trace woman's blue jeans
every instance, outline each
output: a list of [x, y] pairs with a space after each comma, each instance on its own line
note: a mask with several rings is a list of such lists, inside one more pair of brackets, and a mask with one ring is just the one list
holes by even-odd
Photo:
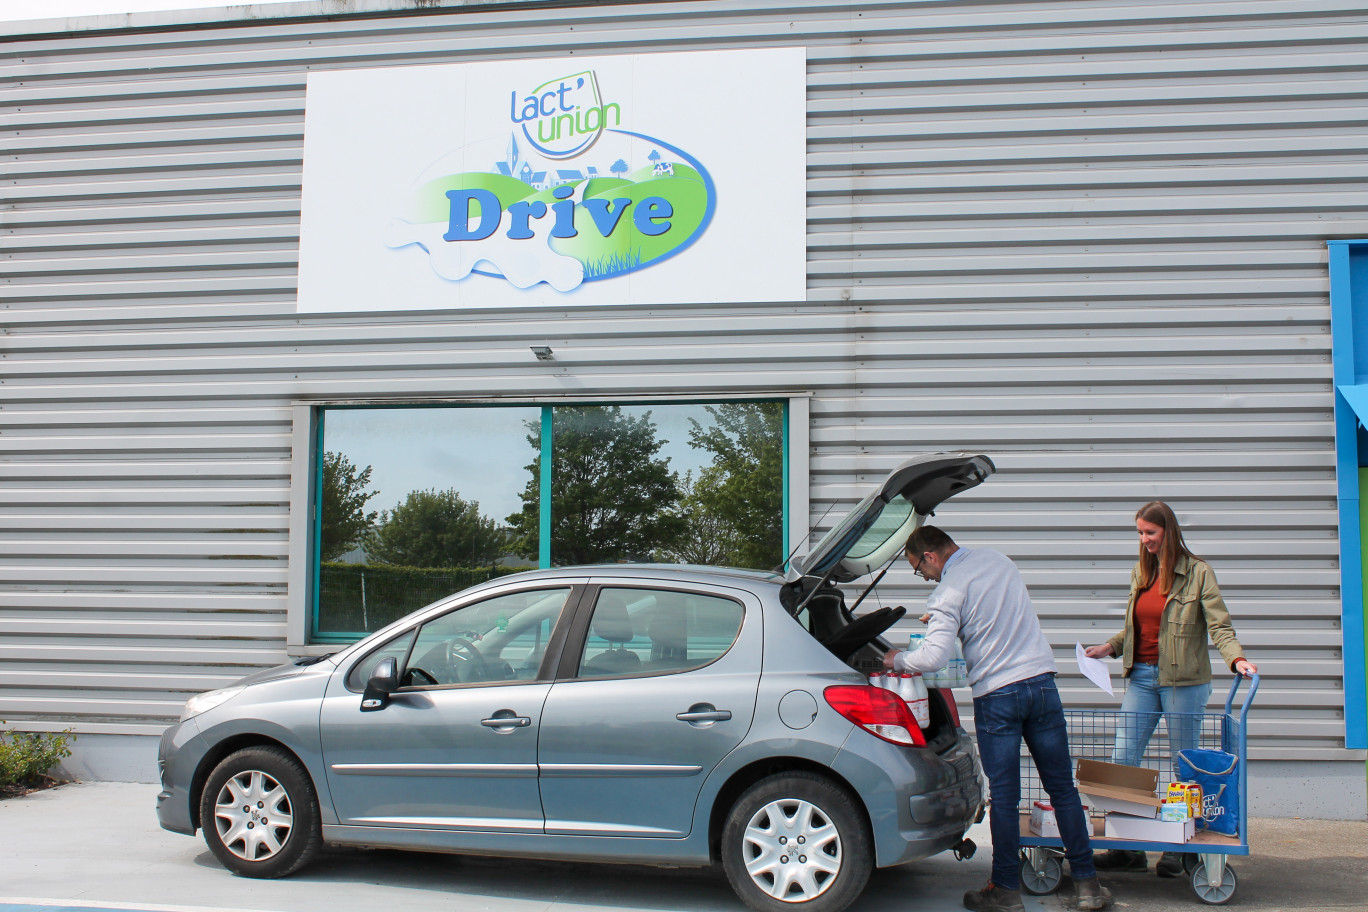
[[1117, 738], [1112, 757], [1112, 762], [1133, 766], [1139, 766], [1160, 718], [1164, 714], [1174, 764], [1173, 775], [1177, 780], [1176, 757], [1178, 750], [1197, 748], [1202, 720], [1200, 714], [1204, 712], [1212, 690], [1212, 683], [1192, 685], [1159, 687], [1158, 682], [1158, 666], [1136, 663], [1132, 669], [1120, 709], [1123, 714], [1118, 725]]
[[1096, 877], [1089, 840], [1088, 825], [1074, 781], [1065, 718], [1053, 675], [1045, 674], [1007, 685], [974, 700], [975, 726], [980, 755], [989, 783], [991, 797], [990, 820], [993, 848], [992, 883], [1005, 889], [1019, 889], [1019, 884], [1021, 743], [1025, 742], [1055, 812], [1071, 875], [1076, 882]]

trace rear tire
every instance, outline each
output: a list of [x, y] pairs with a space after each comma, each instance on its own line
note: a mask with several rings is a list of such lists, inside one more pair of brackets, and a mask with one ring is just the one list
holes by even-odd
[[749, 907], [760, 912], [841, 912], [862, 893], [873, 867], [873, 846], [864, 812], [850, 794], [827, 779], [811, 773], [785, 773], [766, 777], [745, 791], [730, 810], [722, 832], [722, 857], [725, 873], [738, 896]]
[[239, 875], [257, 878], [275, 878], [289, 875], [311, 861], [322, 845], [317, 795], [308, 773], [294, 756], [281, 748], [262, 746], [239, 750], [221, 761], [209, 776], [200, 799], [200, 818], [206, 844], [222, 865]]

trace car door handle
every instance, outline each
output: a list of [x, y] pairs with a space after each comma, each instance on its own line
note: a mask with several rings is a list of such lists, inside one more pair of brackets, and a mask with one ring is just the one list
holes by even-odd
[[676, 719], [682, 721], [690, 723], [727, 721], [732, 718], [731, 711], [710, 709], [708, 710], [683, 712], [676, 715]]
[[510, 716], [497, 717], [488, 718], [481, 720], [480, 724], [488, 728], [503, 729], [508, 729], [520, 727], [528, 727], [531, 723], [530, 717]]

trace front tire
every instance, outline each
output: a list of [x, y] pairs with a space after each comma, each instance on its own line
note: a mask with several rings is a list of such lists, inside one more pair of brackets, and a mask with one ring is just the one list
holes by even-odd
[[758, 912], [839, 912], [851, 904], [864, 889], [874, 864], [872, 841], [863, 811], [849, 793], [824, 777], [808, 773], [786, 773], [770, 776], [749, 787], [731, 808], [722, 832], [722, 859], [727, 878], [742, 902]]
[[200, 817], [206, 843], [219, 862], [236, 874], [256, 878], [278, 878], [294, 872], [312, 860], [322, 844], [316, 791], [306, 771], [292, 755], [281, 748], [262, 746], [237, 751], [221, 761], [208, 778], [200, 802]]

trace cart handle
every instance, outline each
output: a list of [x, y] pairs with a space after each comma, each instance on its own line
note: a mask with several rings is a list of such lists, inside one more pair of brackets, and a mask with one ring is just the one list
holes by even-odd
[[[1251, 685], [1241, 705], [1241, 724], [1243, 727], [1249, 709], [1259, 685], [1260, 675], [1256, 673], [1250, 677]], [[1229, 715], [1241, 682], [1246, 677], [1242, 674], [1236, 674], [1232, 683], [1225, 705], [1225, 714]]]

